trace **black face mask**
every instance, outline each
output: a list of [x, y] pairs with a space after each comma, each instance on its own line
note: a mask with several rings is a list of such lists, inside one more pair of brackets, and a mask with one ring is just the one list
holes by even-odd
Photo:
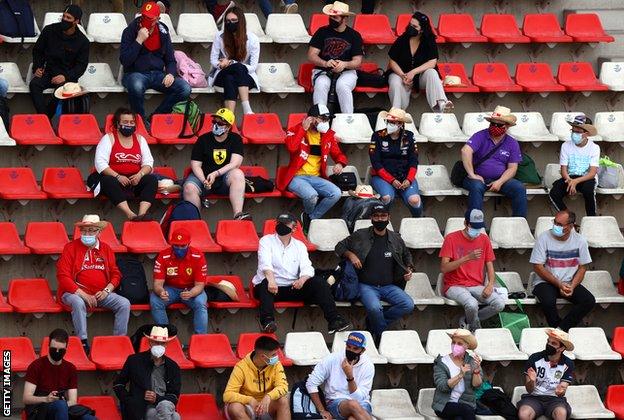
[[73, 22], [65, 21], [67, 20], [62, 20], [61, 23], [61, 27], [63, 31], [66, 31], [73, 27]]
[[335, 29], [339, 27], [342, 23], [342, 19], [338, 21], [337, 21], [333, 19], [329, 19], [329, 26], [333, 29]]
[[359, 361], [360, 357], [360, 354], [349, 350], [345, 350], [345, 355], [348, 362], [355, 364]]
[[410, 37], [414, 37], [419, 35], [420, 33], [421, 32], [409, 24], [406, 29], [405, 34]]
[[118, 129], [119, 133], [121, 133], [123, 136], [128, 137], [135, 133], [136, 129], [136, 126], [126, 125], [120, 125]]
[[384, 221], [372, 221], [372, 224], [375, 230], [380, 231], [384, 229], [388, 226], [389, 222], [390, 221], [386, 220]]
[[239, 22], [227, 22], [226, 21], [225, 26], [226, 31], [231, 32], [236, 32], [238, 28], [239, 24]]
[[276, 226], [276, 233], [280, 236], [285, 236], [291, 233], [292, 233], [293, 229], [285, 224], [283, 223], [277, 223]]
[[59, 349], [51, 347], [49, 347], [49, 352], [50, 358], [56, 362], [57, 362], [61, 361], [66, 353], [66, 349]]
[[545, 351], [548, 356], [552, 356], [556, 354], [558, 349], [555, 347], [547, 343], [545, 349]]

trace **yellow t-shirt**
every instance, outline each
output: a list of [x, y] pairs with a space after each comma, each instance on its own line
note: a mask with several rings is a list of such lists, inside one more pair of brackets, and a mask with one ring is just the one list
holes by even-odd
[[303, 165], [297, 172], [295, 175], [300, 176], [320, 176], [321, 162], [321, 153], [320, 149], [321, 139], [321, 133], [314, 131], [306, 131], [306, 138], [310, 146], [310, 152], [305, 163]]

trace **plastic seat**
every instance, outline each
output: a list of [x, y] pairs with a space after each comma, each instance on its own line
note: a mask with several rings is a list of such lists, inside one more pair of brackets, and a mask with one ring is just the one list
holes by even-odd
[[447, 42], [472, 43], [487, 42], [488, 38], [478, 33], [472, 15], [468, 14], [441, 14], [439, 17], [438, 29], [441, 36], [445, 38]]
[[518, 27], [514, 16], [510, 14], [486, 14], [482, 16], [481, 27], [481, 31], [483, 35], [487, 37], [490, 42], [495, 43], [511, 44], [522, 43], [529, 43], [531, 42], [530, 38], [522, 34], [522, 33]]
[[199, 394], [181, 394], [178, 401], [177, 410], [183, 420], [204, 420], [206, 419], [223, 420], [224, 418], [218, 407], [214, 396], [210, 394], [201, 393]]
[[[427, 142], [427, 138], [419, 133], [414, 123], [414, 118], [408, 113], [405, 114], [413, 121], [410, 123], [405, 123], [405, 130], [409, 131], [413, 133], [414, 141], [417, 143], [422, 143]], [[386, 125], [384, 121], [381, 116], [381, 113], [379, 113], [376, 120], [375, 125], [375, 132], [385, 128]]]
[[624, 237], [619, 229], [617, 220], [612, 216], [586, 216], [581, 219], [580, 234], [585, 237], [590, 247], [595, 248], [620, 248], [624, 247]]
[[[569, 111], [571, 112], [553, 112], [550, 123], [550, 132], [558, 137], [562, 141], [566, 141], [570, 139], [571, 131], [571, 126], [567, 122], [568, 120], [572, 120], [578, 115], [585, 115], [581, 112]], [[590, 137], [593, 142], [602, 141], [603, 137], [600, 135], [595, 135], [597, 136]], [[601, 134], [602, 134], [602, 130], [598, 130]]]
[[550, 216], [542, 216], [537, 219], [535, 227], [534, 236], [537, 239], [542, 233], [551, 229], [553, 225], [554, 217]]
[[352, 28], [361, 34], [364, 44], [378, 45], [382, 44], [386, 45], [391, 44], [395, 41], [396, 37], [392, 29], [387, 15], [383, 14], [356, 14]]
[[620, 111], [616, 112], [596, 112], [594, 120], [594, 124], [603, 140], [607, 142], [624, 142], [624, 111]]
[[545, 14], [528, 14], [524, 16], [523, 29], [524, 34], [530, 38], [532, 42], [541, 43], [548, 43], [552, 44], [557, 43], [563, 43], [572, 42], [572, 38], [564, 33], [559, 23], [556, 15], [551, 13]]
[[171, 240], [172, 233], [179, 228], [183, 228], [191, 233], [191, 243], [190, 245], [198, 249], [202, 252], [210, 253], [217, 252], [221, 252], [222, 248], [213, 239], [207, 223], [203, 220], [178, 220], [171, 222], [168, 240]]
[[9, 86], [8, 93], [25, 93], [29, 92], [29, 88], [26, 84], [22, 78], [20, 70], [16, 62], [0, 62], [0, 76], [8, 82]]
[[[98, 238], [99, 240], [108, 244], [115, 253], [124, 253], [128, 251], [126, 247], [120, 243], [117, 237], [112, 224], [108, 223], [106, 227], [101, 231]], [[73, 238], [74, 239], [80, 238], [81, 235], [79, 227], [74, 227]]]
[[[151, 134], [162, 144], [194, 144], [198, 138], [194, 135], [188, 138], [181, 138], [179, 137], [181, 133], [184, 121], [184, 114], [153, 114], [151, 122]], [[190, 135], [192, 134], [192, 130], [187, 121], [184, 133]]]
[[[352, 173], [355, 175], [357, 184], [360, 185], [362, 184], [361, 178], [358, 170], [356, 166], [350, 165], [346, 165], [343, 169], [343, 173]], [[326, 176], [329, 178], [333, 173], [333, 171], [334, 165], [327, 165], [326, 170]], [[343, 196], [348, 196], [348, 192], [344, 191], [342, 193]]]
[[[148, 144], [156, 144], [157, 140], [149, 134], [141, 116], [136, 114], [136, 134], [143, 136], [146, 140]], [[113, 114], [109, 114], [106, 116], [104, 132], [108, 133], [112, 133], [112, 124]]]
[[466, 136], [471, 136], [477, 132], [489, 128], [489, 122], [484, 118], [492, 114], [489, 112], [469, 112], [464, 114], [462, 125], [462, 131]]
[[[66, 353], [63, 359], [70, 362], [80, 371], [92, 371], [96, 370], [95, 364], [90, 360], [88, 358], [82, 345], [80, 338], [76, 336], [70, 336], [69, 339]], [[49, 351], [49, 337], [44, 337], [41, 343], [40, 356], [43, 357], [48, 355]]]
[[32, 344], [29, 338], [25, 337], [0, 337], [0, 351], [4, 352], [4, 350], [10, 350], [11, 354], [10, 365], [10, 370], [17, 372], [25, 372], [30, 364], [37, 358]]
[[[195, 368], [195, 364], [185, 356], [179, 339], [176, 337], [168, 343], [166, 349], [166, 355], [177, 363], [180, 368], [186, 370]], [[142, 352], [149, 350], [149, 342], [146, 336], [141, 339], [140, 347], [139, 351]]]
[[595, 91], [605, 91], [609, 90], [608, 86], [604, 85], [597, 79], [592, 66], [590, 62], [563, 62], [559, 64], [557, 79], [560, 84], [565, 86], [568, 91], [580, 91], [584, 92]]
[[29, 222], [26, 227], [24, 238], [25, 245], [31, 249], [32, 253], [37, 254], [60, 254], [65, 246], [69, 241], [64, 225], [60, 222]]
[[56, 302], [51, 291], [47, 280], [43, 278], [28, 278], [26, 279], [13, 279], [9, 281], [8, 293], [7, 295], [8, 303], [14, 308], [15, 312], [22, 313], [32, 313], [36, 314], [47, 313], [58, 313], [62, 312], [62, 306]]
[[572, 386], [569, 386], [565, 396], [572, 408], [571, 419], [589, 419], [614, 418], [615, 416], [613, 412], [606, 409], [595, 386], [591, 385], [576, 385]]
[[598, 362], [606, 360], [622, 360], [622, 355], [612, 350], [603, 329], [596, 327], [586, 327], [584, 328], [570, 328], [569, 332], [570, 338], [575, 347], [573, 351], [577, 360], [594, 361]]
[[432, 407], [435, 388], [422, 388], [418, 390], [417, 411], [427, 420], [436, 420], [441, 418], [437, 417]]
[[172, 43], [183, 43], [184, 39], [177, 33], [174, 27], [173, 23], [169, 14], [165, 13], [160, 13], [159, 21], [165, 25], [169, 29], [169, 33]]
[[[448, 217], [446, 223], [444, 232], [444, 236], [446, 236], [450, 233], [461, 230], [465, 228], [464, 220], [465, 221], [464, 217]], [[483, 227], [482, 232], [482, 233], [486, 233], [484, 228]]]
[[371, 392], [371, 403], [373, 416], [377, 419], [381, 420], [402, 419], [423, 419], [423, 417], [417, 414], [412, 402], [409, 394], [406, 389], [378, 389]]
[[441, 143], [463, 143], [469, 138], [461, 130], [457, 119], [454, 114], [431, 113], [422, 113], [419, 125], [420, 131], [421, 134], [428, 138], [428, 142]]
[[95, 336], [92, 341], [90, 357], [95, 364], [98, 370], [109, 371], [116, 371], [121, 370], [128, 356], [135, 354], [129, 336]]
[[489, 328], [485, 329], [476, 329], [475, 336], [479, 345], [475, 351], [484, 361], [502, 361], [527, 360], [528, 356], [517, 348], [515, 344], [510, 330], [503, 328]]
[[78, 81], [86, 91], [96, 93], [119, 93], [124, 92], [124, 87], [119, 84], [118, 83], [108, 63], [89, 63], [89, 64], [85, 72]]
[[389, 330], [383, 332], [381, 338], [379, 348], [380, 354], [386, 358], [390, 364], [396, 364], [409, 365], [416, 364], [428, 364], [433, 363], [434, 357], [426, 353], [423, 347], [419, 336], [417, 332], [413, 330]]
[[30, 44], [36, 42], [41, 32], [39, 28], [37, 23], [36, 18], [33, 18], [34, 24], [34, 29], [35, 37], [11, 37], [3, 35], [0, 35], [0, 43], [4, 42], [9, 43], [17, 43]]
[[[543, 351], [545, 347], [548, 337], [546, 333], [547, 328], [524, 328], [521, 333], [519, 345], [519, 350], [530, 356], [535, 353]], [[564, 354], [574, 361], [575, 357], [574, 352], [564, 351]]]
[[325, 356], [329, 355], [329, 351], [325, 342], [323, 335], [319, 332], [291, 332], [286, 335], [284, 350], [286, 356], [293, 361], [294, 365], [299, 366], [313, 366], [319, 363]]
[[421, 195], [426, 196], [435, 196], [439, 197], [452, 196], [457, 196], [462, 195], [462, 190], [456, 187], [452, 184], [447, 170], [444, 165], [419, 165], [417, 176], [417, 180]]
[[617, 289], [609, 272], [604, 270], [596, 270], [594, 271], [586, 271], [582, 284], [594, 295], [596, 302], [600, 304], [617, 303], [624, 303], [624, 296], [619, 294]]
[[372, 128], [366, 114], [358, 113], [351, 114], [337, 113], [332, 122], [332, 129], [341, 143], [348, 144], [358, 144], [369, 143], [373, 132]]
[[407, 247], [413, 249], [438, 249], [442, 246], [443, 240], [439, 227], [435, 218], [427, 217], [423, 217], [419, 218], [402, 218], [399, 231]]
[[314, 35], [321, 27], [329, 25], [329, 16], [321, 13], [315, 13], [310, 16], [309, 34]]
[[521, 86], [525, 92], [557, 92], [564, 91], [567, 89], [556, 82], [549, 64], [545, 63], [519, 63], [516, 67], [515, 79], [517, 84]]
[[481, 92], [491, 92], [495, 93], [510, 92], [519, 92], [523, 90], [523, 88], [514, 82], [510, 75], [506, 64], [501, 62], [494, 62], [492, 63], [475, 63], [473, 68], [472, 79], [474, 84], [479, 87]]
[[624, 62], [603, 62], [601, 66], [600, 74], [599, 78], [601, 83], [608, 86], [611, 91], [624, 91]]
[[9, 313], [13, 312], [13, 307], [9, 304], [7, 302], [1, 290], [0, 291], [0, 313]]
[[[366, 340], [366, 353], [370, 359], [374, 364], [387, 364], [388, 362], [386, 358], [380, 355], [372, 337], [371, 333], [367, 331], [357, 331], [364, 335]], [[352, 331], [343, 331], [341, 332], [336, 332], [333, 341], [331, 351], [333, 353], [343, 353], [345, 350], [347, 337]]]
[[438, 277], [436, 283], [435, 294], [443, 299], [445, 305], [452, 306], [458, 306], [458, 303], [456, 301], [445, 296], [444, 291], [443, 293], [444, 287], [444, 274], [439, 272]]
[[163, 236], [161, 228], [158, 222], [152, 221], [147, 222], [143, 221], [138, 222], [126, 221], [124, 223], [121, 238], [123, 245], [127, 247], [128, 251], [132, 253], [143, 253], [154, 254], [159, 252], [168, 247], [168, 245]]
[[194, 362], [197, 367], [204, 368], [220, 368], [233, 367], [239, 360], [232, 350], [230, 342], [226, 334], [195, 334], [191, 336], [189, 346], [189, 358]]
[[[268, 336], [272, 338], [277, 339], [277, 337], [273, 334], [249, 333], [242, 333], [239, 337], [236, 350], [236, 354], [239, 359], [243, 359], [253, 350], [255, 342], [260, 336]], [[278, 356], [281, 363], [284, 367], [288, 367], [293, 365], [293, 361], [285, 356], [282, 349], [278, 349]]]
[[15, 140], [14, 139], [10, 137], [2, 119], [0, 119], [0, 147], [5, 146], [14, 146], [17, 144]]
[[306, 28], [301, 15], [297, 14], [284, 14], [272, 13], [267, 18], [265, 30], [266, 34], [272, 39], [274, 43], [283, 44], [305, 44], [309, 42], [311, 38]]
[[37, 182], [31, 168], [0, 168], [0, 198], [7, 200], [20, 200], [43, 199], [47, 198], [46, 193], [42, 191]]
[[517, 249], [522, 249], [533, 248], [535, 241], [526, 219], [522, 217], [494, 217], [491, 222], [490, 235], [492, 242], [496, 242], [500, 248]]
[[242, 135], [252, 144], [283, 144], [286, 134], [283, 129], [278, 115], [274, 113], [259, 113], [257, 114], [248, 114], [244, 115], [241, 130]]
[[[372, 223], [370, 219], [358, 219], [357, 221], [356, 219], [354, 226], [353, 231], [356, 231], [362, 229], [367, 229], [372, 226]], [[387, 229], [391, 231], [395, 231], [391, 222], [388, 223]]]
[[[504, 283], [508, 293], [517, 293], [521, 292], [526, 294], [526, 289], [523, 283], [519, 273], [510, 271], [508, 272], [496, 272], [496, 274]], [[525, 298], [517, 300], [522, 304], [525, 305], [533, 305], [537, 303], [536, 298]], [[506, 298], [506, 305], [516, 305], [516, 299], [512, 299]], [[495, 283], [495, 287], [504, 287], [497, 282]]]
[[314, 64], [309, 62], [305, 62], [300, 64], [297, 79], [299, 85], [303, 86], [306, 92], [312, 92], [313, 90], [312, 77], [312, 73], [314, 68]]
[[[397, 36], [402, 35], [405, 31], [407, 26], [412, 18], [412, 14], [401, 14], [397, 16], [395, 27], [395, 32]], [[446, 42], [445, 38], [439, 35], [439, 34], [431, 19], [430, 19], [430, 24], [432, 31], [436, 37], [436, 43], [438, 44]]]
[[120, 43], [123, 31], [127, 27], [127, 23], [125, 17], [122, 13], [90, 13], [87, 28], [87, 34], [93, 38], [96, 43]]
[[59, 136], [64, 140], [65, 144], [72, 146], [90, 146], [98, 144], [102, 136], [98, 123], [93, 114], [65, 114], [60, 116], [58, 131]]
[[258, 76], [260, 85], [260, 91], [267, 93], [301, 93], [306, 90], [296, 82], [290, 66], [288, 63], [259, 63], [256, 72]]
[[257, 252], [259, 244], [259, 239], [252, 221], [248, 220], [219, 220], [216, 229], [216, 241], [222, 248], [226, 252]]
[[79, 169], [75, 167], [53, 168], [48, 167], [44, 169], [42, 179], [42, 188], [49, 198], [62, 199], [70, 199], [93, 198], [93, 193], [88, 190], [82, 175]]
[[79, 396], [77, 400], [78, 403], [89, 407], [96, 411], [98, 418], [105, 420], [123, 420], [116, 404], [116, 400], [111, 396]]
[[[293, 233], [293, 237], [301, 241], [305, 244], [308, 251], [314, 251], [318, 248], [311, 242], [306, 237], [303, 231], [303, 227], [299, 221], [297, 221], [297, 225], [295, 230]], [[269, 219], [265, 221], [263, 229], [263, 236], [266, 235], [275, 233], [275, 229], [276, 223], [275, 219]]]
[[[374, 87], [356, 86], [353, 92], [358, 92], [371, 94], [380, 93], [388, 93], [388, 86], [380, 87]], [[370, 73], [375, 72], [379, 69], [379, 65], [374, 62], [362, 62], [361, 66], [360, 66], [359, 70]], [[370, 16], [369, 14], [364, 16]]]
[[560, 165], [557, 163], [548, 163], [544, 171], [544, 183], [545, 187], [549, 189], [552, 188], [554, 182], [560, 178], [561, 178]]
[[[453, 333], [456, 329], [431, 329], [428, 333], [426, 342], [425, 347], [427, 353], [435, 358], [439, 355], [443, 356], [451, 353], [451, 339], [447, 333]], [[467, 353], [471, 354], [474, 352], [470, 349]]]
[[229, 310], [244, 308], [253, 308], [257, 307], [257, 303], [251, 300], [239, 276], [231, 275], [208, 275], [206, 278], [206, 283], [217, 283], [222, 280], [226, 280], [233, 284], [237, 291], [239, 301], [235, 302], [231, 301], [224, 302], [212, 301], [208, 303], [209, 308], [222, 309], [231, 309]]
[[468, 76], [463, 63], [451, 62], [446, 62], [442, 63], [438, 62], [438, 70], [441, 78], [443, 81], [446, 76], [451, 75], [460, 77], [461, 81], [465, 86], [444, 86], [445, 92], [454, 93], [463, 93], [467, 92], [472, 93], [479, 92], [479, 88], [473, 84], [472, 80]]
[[311, 221], [308, 233], [308, 239], [316, 246], [318, 251], [324, 251], [333, 252], [338, 242], [349, 236], [349, 232], [346, 223], [343, 219], [315, 219]]
[[[42, 29], [51, 24], [59, 22], [62, 20], [63, 12], [46, 12], [44, 16], [44, 20], [42, 25]], [[81, 32], [85, 35], [90, 42], [94, 42], [94, 39], [87, 34], [85, 29], [82, 24], [79, 24], [78, 27]]]
[[541, 113], [537, 112], [518, 112], [513, 114], [517, 117], [517, 121], [516, 125], [509, 128], [509, 134], [521, 142], [534, 142], [559, 141], [558, 137], [548, 131]]
[[43, 114], [17, 114], [12, 116], [10, 128], [11, 136], [19, 145], [58, 145], [62, 144], [62, 139], [56, 136], [47, 116]]
[[289, 130], [293, 128], [297, 125], [301, 123], [307, 117], [307, 113], [293, 113], [289, 114], [287, 122], [286, 129]]
[[608, 42], [614, 42], [615, 38], [607, 34], [604, 30], [599, 17], [596, 13], [571, 13], [566, 16], [565, 27], [566, 34], [572, 37], [575, 42], [585, 42], [589, 43]]
[[218, 31], [216, 23], [211, 13], [180, 13], [178, 19], [178, 23], [177, 27], [179, 36], [186, 42], [191, 43], [212, 43]]
[[606, 395], [605, 399], [607, 408], [615, 413], [616, 418], [620, 419], [624, 418], [624, 385], [609, 385], [607, 389]]
[[272, 43], [273, 41], [271, 37], [266, 34], [262, 26], [258, 17], [255, 13], [245, 13], [246, 25], [248, 31], [254, 33], [259, 39], [259, 43]]

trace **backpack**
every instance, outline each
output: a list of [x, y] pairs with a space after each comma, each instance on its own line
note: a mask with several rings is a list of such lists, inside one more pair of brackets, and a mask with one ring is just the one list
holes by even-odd
[[274, 189], [274, 183], [271, 181], [259, 176], [245, 176], [245, 193], [263, 193], [272, 192]]
[[136, 259], [127, 257], [123, 258], [119, 256], [116, 261], [122, 276], [117, 292], [120, 295], [128, 299], [131, 304], [142, 304], [149, 303], [149, 293], [147, 285], [145, 271], [141, 262]]
[[484, 392], [478, 401], [486, 407], [488, 408], [491, 414], [503, 417], [507, 420], [518, 420], [518, 413], [510, 398], [503, 392], [498, 389], [492, 388], [494, 389], [489, 389]]
[[340, 264], [335, 275], [336, 281], [332, 287], [332, 293], [336, 301], [347, 302], [352, 302], [358, 300], [360, 296], [359, 287], [359, 281], [357, 273], [354, 266], [349, 260], [345, 259]]
[[375, 198], [369, 198], [363, 199], [352, 197], [348, 197], [344, 203], [342, 213], [342, 219], [345, 221], [350, 232], [353, 232], [356, 220], [366, 219], [370, 217], [370, 211], [373, 206], [379, 204], [383, 204], [381, 201]]
[[10, 37], [21, 37], [23, 42], [23, 37], [35, 37], [37, 34], [34, 27], [34, 16], [29, 2], [25, 0], [0, 0], [0, 34]]
[[[204, 123], [205, 114], [203, 114], [197, 104], [190, 100], [177, 102], [173, 107], [172, 113], [184, 114], [184, 118], [181, 131], [178, 137], [181, 138], [191, 138], [197, 135]], [[192, 133], [188, 134], [185, 134], [187, 121], [191, 128]]]
[[161, 219], [160, 223], [163, 234], [167, 239], [169, 230], [171, 222], [179, 220], [200, 220], [201, 217], [199, 209], [189, 201], [182, 200], [174, 204], [170, 204], [165, 213]]
[[193, 61], [188, 55], [181, 51], [175, 50], [174, 54], [177, 65], [177, 71], [179, 76], [183, 79], [188, 82], [191, 87], [198, 88], [203, 88], [208, 86], [206, 75], [201, 66], [201, 65]]
[[514, 179], [520, 180], [523, 184], [532, 185], [541, 185], [542, 179], [537, 170], [535, 164], [533, 160], [528, 154], [522, 153], [522, 161], [518, 165], [517, 171]]
[[[306, 387], [306, 381], [301, 381], [294, 384], [290, 394], [291, 418], [294, 419], [324, 419], [319, 413], [316, 407], [312, 401]], [[322, 396], [320, 390], [318, 394]]]

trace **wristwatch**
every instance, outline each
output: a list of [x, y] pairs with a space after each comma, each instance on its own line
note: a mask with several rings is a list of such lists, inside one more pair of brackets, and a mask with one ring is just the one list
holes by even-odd
[[106, 294], [110, 294], [111, 292], [111, 290], [107, 287], [102, 290], [108, 293]]

